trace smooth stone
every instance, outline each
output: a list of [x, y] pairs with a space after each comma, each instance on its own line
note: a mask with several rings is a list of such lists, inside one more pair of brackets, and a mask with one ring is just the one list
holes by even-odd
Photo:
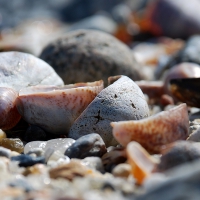
[[43, 156], [44, 152], [44, 150], [40, 148], [36, 148], [32, 150], [30, 150], [27, 154], [29, 155], [34, 154], [38, 157]]
[[18, 138], [2, 138], [4, 139], [0, 139], [0, 146], [7, 148], [13, 151], [15, 151], [19, 153], [22, 153], [24, 150], [24, 145], [22, 141]]
[[40, 141], [47, 139], [47, 135], [45, 131], [39, 127], [34, 125], [31, 125], [26, 131], [25, 136], [24, 134], [24, 139], [26, 142], [37, 141], [39, 140]]
[[46, 143], [46, 145], [44, 149], [45, 150], [47, 150], [49, 148], [56, 150], [58, 150], [64, 154], [64, 153], [75, 141], [74, 139], [70, 138], [60, 138], [56, 139], [48, 140]]
[[87, 157], [81, 160], [81, 163], [86, 166], [95, 170], [97, 170], [101, 172], [102, 173], [104, 173], [104, 169], [101, 158], [92, 156], [91, 157]]
[[93, 30], [83, 30], [70, 31], [65, 37], [59, 39], [52, 43], [51, 43], [44, 48], [40, 56], [41, 60], [42, 59], [51, 65], [63, 80], [65, 84], [69, 84], [79, 82], [90, 82], [102, 79], [106, 84], [108, 76], [122, 75], [121, 74], [128, 76], [134, 80], [139, 80], [144, 78], [141, 72], [141, 68], [136, 61], [132, 52], [127, 46], [117, 39], [111, 35], [107, 33], [101, 31]]
[[3, 147], [0, 147], [0, 156], [7, 157], [8, 159], [11, 155], [11, 150]]
[[45, 141], [32, 141], [34, 142], [30, 142], [25, 145], [24, 150], [24, 154], [26, 154], [30, 151], [34, 151], [34, 149], [38, 149], [38, 148], [42, 150], [44, 150], [47, 142]]
[[82, 159], [86, 157], [92, 156], [96, 156], [100, 157], [106, 153], [107, 152], [105, 144], [103, 140], [99, 134], [95, 133], [93, 133], [83, 136], [76, 140], [76, 142], [71, 145], [65, 152], [65, 156], [66, 155], [70, 158], [80, 158]]
[[112, 173], [115, 177], [117, 177], [128, 178], [128, 177], [131, 173], [131, 166], [129, 164], [125, 163], [120, 163], [122, 164], [118, 164], [117, 166], [113, 168]]
[[1, 79], [0, 84], [1, 87], [6, 87], [14, 89], [17, 91], [28, 86], [45, 85], [52, 85], [52, 83], [55, 85], [63, 85], [63, 81], [62, 80], [55, 72], [51, 66], [46, 63], [42, 60], [30, 54], [18, 52], [2, 52], [4, 53], [0, 53], [0, 75]]
[[166, 151], [164, 148], [163, 151], [164, 151], [156, 168], [156, 171], [161, 172], [168, 170], [177, 166], [180, 165], [187, 163], [190, 163], [196, 160], [200, 159], [200, 147], [199, 143], [195, 142], [185, 141], [179, 141], [169, 145], [169, 147], [166, 147]]
[[166, 173], [165, 174], [168, 180], [167, 180], [162, 183], [155, 185], [155, 187], [152, 187], [143, 194], [131, 196], [129, 199], [142, 200], [156, 200], [154, 199], [170, 200], [183, 199], [198, 200], [200, 195], [199, 187], [200, 183], [200, 167], [199, 169], [200, 163], [200, 159], [196, 160], [196, 161], [173, 168], [175, 169], [170, 170]]
[[11, 161], [18, 161], [19, 163], [18, 165], [21, 167], [25, 167], [32, 166], [38, 163], [45, 163], [45, 158], [41, 156], [42, 157], [32, 157], [28, 155], [18, 155], [20, 156], [11, 157]]

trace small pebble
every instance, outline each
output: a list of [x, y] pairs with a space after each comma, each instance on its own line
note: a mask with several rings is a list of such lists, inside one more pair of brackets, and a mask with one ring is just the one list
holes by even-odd
[[25, 145], [24, 150], [24, 154], [26, 154], [31, 151], [34, 151], [34, 149], [38, 149], [38, 148], [42, 150], [44, 150], [47, 142], [43, 141], [32, 141], [34, 142], [30, 142]]
[[4, 138], [0, 140], [0, 146], [10, 149], [10, 150], [18, 152], [18, 153], [22, 153], [24, 150], [24, 146], [22, 141], [18, 138]]
[[66, 155], [70, 158], [80, 158], [82, 159], [86, 157], [92, 156], [96, 156], [100, 157], [106, 153], [107, 152], [105, 144], [103, 140], [100, 135], [95, 133], [93, 133], [83, 136], [76, 140], [76, 142], [71, 145], [65, 152], [65, 156]]
[[19, 166], [21, 167], [25, 167], [32, 166], [38, 163], [45, 163], [45, 158], [43, 157], [32, 157], [28, 155], [18, 155], [20, 156], [11, 157], [11, 161], [17, 161], [19, 162]]
[[11, 150], [3, 147], [0, 147], [0, 156], [6, 157], [9, 158], [11, 154]]
[[131, 167], [130, 165], [126, 163], [121, 163], [123, 164], [119, 164], [115, 167], [114, 168], [112, 171], [112, 174], [117, 177], [128, 178], [128, 177], [131, 173]]
[[82, 164], [90, 168], [100, 171], [102, 173], [104, 173], [104, 169], [101, 158], [97, 157], [87, 157], [81, 160], [81, 162]]

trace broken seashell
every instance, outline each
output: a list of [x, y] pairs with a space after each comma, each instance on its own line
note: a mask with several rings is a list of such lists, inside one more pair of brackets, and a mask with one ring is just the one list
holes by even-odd
[[182, 79], [172, 79], [170, 82], [170, 90], [173, 96], [174, 96], [180, 101], [186, 103], [190, 106], [196, 107], [200, 108], [200, 97], [199, 92], [200, 82], [200, 78], [184, 78]]
[[113, 128], [113, 134], [116, 139], [121, 145], [125, 146], [132, 141], [136, 141], [141, 144], [144, 148], [150, 152], [159, 153], [161, 146], [175, 141], [183, 139], [183, 140], [187, 138], [189, 133], [189, 120], [186, 103], [180, 105], [166, 111], [163, 111], [157, 114], [142, 120], [134, 121], [132, 120], [130, 121], [112, 122], [111, 125]]
[[156, 159], [155, 161], [150, 155], [139, 143], [132, 141], [127, 146], [126, 150], [128, 161], [131, 166], [131, 169], [133, 177], [136, 178], [138, 184], [142, 184], [145, 178], [149, 177], [155, 167], [156, 163]]
[[17, 108], [19, 112], [26, 121], [31, 124], [36, 125], [43, 129], [48, 133], [57, 134], [67, 134], [70, 127], [74, 121], [82, 112], [95, 97], [103, 88], [103, 81], [97, 81], [90, 83], [80, 83], [63, 86], [58, 87], [54, 86], [44, 86], [30, 87], [20, 90], [19, 95], [16, 102]]
[[94, 132], [99, 133], [107, 146], [111, 145], [115, 145], [118, 143], [115, 139], [112, 134], [112, 128], [109, 123], [113, 121], [132, 120], [138, 120], [147, 117], [149, 114], [149, 109], [147, 103], [143, 94], [139, 87], [129, 78], [125, 76], [117, 76], [115, 77], [110, 77], [109, 80], [110, 85], [100, 92], [92, 102], [76, 120], [72, 126], [69, 132], [69, 137], [76, 139], [80, 138], [81, 136], [89, 134]]
[[14, 90], [10, 88], [0, 87], [0, 124], [0, 128], [3, 130], [7, 130], [12, 128], [19, 122], [21, 117], [18, 111], [17, 112], [16, 104], [16, 100], [18, 96], [18, 93]]

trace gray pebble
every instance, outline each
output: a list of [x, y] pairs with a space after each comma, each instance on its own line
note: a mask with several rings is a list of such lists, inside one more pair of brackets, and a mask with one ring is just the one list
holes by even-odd
[[65, 155], [69, 157], [70, 158], [83, 158], [91, 156], [96, 156], [100, 157], [106, 153], [107, 152], [105, 144], [100, 135], [96, 133], [93, 133], [83, 136], [76, 140], [76, 142], [71, 145], [65, 152]]
[[122, 74], [128, 76], [134, 80], [139, 80], [143, 78], [140, 69], [139, 65], [136, 61], [130, 49], [124, 44], [113, 36], [108, 34], [101, 31], [91, 30], [83, 30], [72, 31], [67, 34], [64, 38], [59, 39], [52, 43], [47, 46], [41, 53], [40, 58], [44, 60], [51, 65], [66, 84], [74, 83], [79, 82], [90, 82], [103, 79], [106, 83], [108, 77]]

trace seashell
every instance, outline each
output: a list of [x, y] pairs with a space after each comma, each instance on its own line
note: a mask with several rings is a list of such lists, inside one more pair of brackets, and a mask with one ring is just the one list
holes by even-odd
[[190, 106], [196, 107], [200, 108], [200, 97], [199, 93], [200, 83], [200, 78], [186, 78], [184, 79], [172, 79], [170, 82], [170, 91], [174, 97], [175, 97], [180, 101], [186, 103]]
[[126, 150], [128, 161], [131, 166], [131, 171], [134, 178], [136, 178], [138, 184], [143, 184], [141, 183], [145, 180], [144, 179], [151, 175], [155, 167], [156, 161], [149, 154], [139, 143], [132, 141], [127, 146]]
[[147, 117], [149, 114], [149, 109], [147, 103], [143, 94], [139, 87], [129, 78], [125, 76], [119, 76], [117, 77], [110, 77], [109, 80], [110, 85], [106, 88], [101, 91], [91, 103], [84, 111], [76, 120], [70, 129], [69, 133], [69, 137], [76, 139], [80, 138], [81, 136], [89, 134], [95, 132], [101, 135], [106, 145], [107, 146], [111, 145], [115, 145], [118, 143], [115, 139], [112, 134], [112, 128], [109, 123], [113, 121], [132, 120], [138, 120]]
[[130, 141], [135, 141], [141, 144], [144, 148], [150, 152], [159, 153], [161, 146], [178, 140], [183, 140], [187, 138], [189, 133], [189, 120], [188, 116], [187, 107], [185, 103], [180, 105], [166, 111], [163, 111], [155, 115], [151, 116], [147, 118], [136, 121], [131, 120], [131, 121], [112, 122], [111, 125], [113, 128], [113, 134], [116, 139], [121, 145], [126, 146]]
[[174, 79], [187, 78], [199, 78], [200, 76], [200, 65], [193, 63], [189, 63], [185, 62], [180, 64], [174, 66], [174, 67], [169, 70], [166, 76], [164, 82], [164, 86], [165, 90], [168, 94], [172, 94], [170, 92], [170, 80]]
[[30, 87], [20, 90], [16, 103], [17, 108], [22, 117], [30, 124], [38, 126], [44, 130], [48, 133], [57, 134], [67, 134], [70, 127], [74, 121], [82, 112], [95, 97], [103, 88], [103, 81], [97, 81], [90, 83], [80, 83], [63, 86], [58, 87], [54, 86], [44, 86]]
[[14, 90], [10, 88], [0, 87], [0, 128], [3, 130], [7, 130], [12, 128], [19, 122], [21, 117], [16, 107], [16, 100], [18, 96], [18, 93]]

